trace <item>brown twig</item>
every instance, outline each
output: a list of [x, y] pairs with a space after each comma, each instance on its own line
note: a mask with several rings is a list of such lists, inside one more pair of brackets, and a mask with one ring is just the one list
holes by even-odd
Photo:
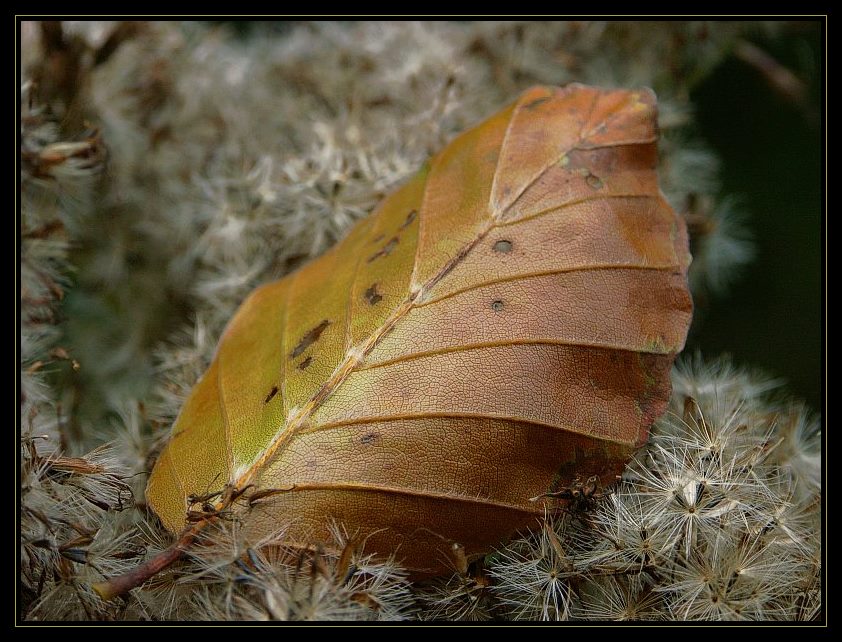
[[757, 70], [775, 91], [788, 100], [799, 105], [803, 103], [806, 96], [807, 89], [804, 83], [791, 71], [775, 59], [767, 52], [751, 42], [744, 40], [739, 40], [734, 49], [735, 56], [742, 61]]
[[103, 582], [96, 583], [92, 585], [93, 590], [104, 600], [111, 600], [139, 586], [165, 569], [180, 558], [190, 547], [201, 530], [208, 522], [205, 520], [184, 531], [178, 540], [171, 546], [139, 566], [124, 574]]
[[[201, 511], [193, 511], [188, 509], [187, 518], [191, 522], [191, 514], [195, 514], [195, 523], [184, 530], [177, 541], [168, 548], [127, 573], [93, 585], [93, 589], [103, 600], [111, 600], [141, 585], [174, 563], [192, 546], [202, 529], [212, 521], [229, 515], [231, 505], [253, 485], [249, 484], [239, 488], [233, 485], [225, 485], [218, 502], [204, 504]], [[193, 504], [214, 497], [218, 493], [211, 493], [201, 497], [192, 497]]]
[[815, 124], [819, 117], [814, 106], [810, 102], [807, 84], [763, 49], [752, 43], [745, 40], [739, 40], [734, 49], [734, 56], [758, 72], [771, 89], [784, 99], [800, 109], [808, 122]]

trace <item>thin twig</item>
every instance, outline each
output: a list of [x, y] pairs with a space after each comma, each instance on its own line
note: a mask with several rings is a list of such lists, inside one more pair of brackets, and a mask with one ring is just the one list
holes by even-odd
[[111, 600], [139, 586], [165, 569], [180, 558], [191, 546], [201, 530], [209, 521], [205, 520], [196, 524], [184, 531], [178, 540], [171, 546], [139, 566], [124, 574], [103, 582], [96, 583], [92, 585], [93, 590], [104, 600]]

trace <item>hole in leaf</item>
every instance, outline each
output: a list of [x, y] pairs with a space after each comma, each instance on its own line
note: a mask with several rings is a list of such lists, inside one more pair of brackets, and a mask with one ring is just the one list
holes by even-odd
[[377, 283], [373, 283], [365, 292], [364, 297], [370, 305], [374, 305], [381, 301], [383, 297], [377, 290]]
[[493, 246], [493, 250], [498, 253], [502, 253], [506, 254], [511, 252], [513, 248], [513, 245], [511, 241], [503, 239], [495, 242]]
[[404, 229], [410, 225], [411, 225], [417, 216], [417, 211], [413, 208], [408, 214], [404, 222], [399, 229]]
[[392, 252], [399, 242], [398, 237], [394, 237], [388, 241], [388, 242], [382, 249], [368, 258], [367, 262], [371, 263], [375, 260], [380, 257], [386, 257]]
[[269, 403], [277, 394], [279, 390], [278, 386], [273, 386], [272, 388], [264, 400], [264, 404]]
[[323, 332], [330, 324], [330, 320], [323, 320], [320, 324], [309, 331], [303, 336], [298, 344], [289, 355], [293, 358], [295, 358], [302, 354], [307, 348], [318, 340]]

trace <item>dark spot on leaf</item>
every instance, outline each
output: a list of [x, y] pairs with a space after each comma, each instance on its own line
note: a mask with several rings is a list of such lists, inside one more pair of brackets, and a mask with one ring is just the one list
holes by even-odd
[[278, 386], [273, 386], [268, 394], [264, 400], [264, 404], [269, 403], [277, 394], [279, 390]]
[[544, 103], [550, 100], [551, 98], [550, 96], [538, 98], [524, 105], [525, 109], [531, 110]]
[[395, 248], [398, 245], [399, 241], [398, 237], [394, 237], [389, 240], [383, 248], [368, 258], [367, 262], [371, 263], [371, 262], [380, 257], [385, 257], [389, 255]]
[[399, 229], [404, 229], [410, 225], [411, 225], [417, 216], [417, 211], [413, 208], [408, 214], [404, 222]]
[[499, 312], [503, 310], [504, 305], [503, 301], [499, 300], [496, 300], [491, 303], [491, 307], [495, 312]]
[[377, 290], [377, 283], [373, 283], [364, 293], [364, 297], [370, 305], [374, 305], [381, 301], [383, 297]]
[[512, 242], [508, 240], [498, 240], [493, 246], [493, 251], [506, 254], [512, 251]]
[[330, 320], [323, 320], [320, 324], [309, 331], [303, 336], [298, 344], [289, 355], [293, 358], [295, 358], [302, 354], [307, 348], [318, 340], [323, 332], [330, 324]]
[[309, 356], [303, 360], [297, 367], [298, 369], [303, 371], [304, 370], [312, 363], [312, 358], [313, 357]]
[[588, 174], [585, 180], [590, 187], [594, 189], [601, 189], [604, 185], [603, 181], [597, 176], [593, 174]]
[[379, 437], [379, 433], [369, 433], [360, 438], [360, 443], [363, 445], [368, 445], [372, 443]]

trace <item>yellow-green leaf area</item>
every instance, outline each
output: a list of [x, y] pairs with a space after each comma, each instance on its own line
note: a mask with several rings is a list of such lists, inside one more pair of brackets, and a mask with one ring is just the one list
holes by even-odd
[[231, 446], [233, 471], [252, 464], [285, 421], [286, 411], [281, 393], [283, 366], [283, 325], [289, 288], [288, 281], [279, 281], [259, 288], [247, 298], [227, 328], [220, 343], [217, 359], [221, 374], [219, 378], [220, 400]]
[[351, 306], [349, 340], [349, 348], [362, 342], [381, 326], [397, 306], [406, 299], [416, 255], [420, 213], [427, 176], [426, 166], [408, 182], [387, 198], [372, 216], [373, 221], [369, 233], [369, 240], [359, 258], [356, 277], [350, 301]]
[[344, 241], [325, 255], [319, 262], [306, 265], [291, 277], [290, 293], [286, 313], [286, 335], [283, 358], [284, 370], [284, 402], [289, 413], [305, 404], [322, 386], [346, 354], [346, 337], [350, 308], [348, 296], [354, 277], [358, 261], [367, 249], [368, 232], [373, 220], [369, 218], [354, 227]]

